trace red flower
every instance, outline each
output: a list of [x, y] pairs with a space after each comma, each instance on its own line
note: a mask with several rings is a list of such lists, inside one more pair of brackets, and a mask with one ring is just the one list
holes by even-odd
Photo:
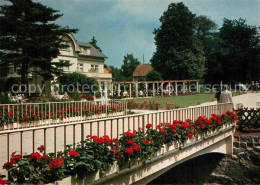
[[50, 156], [48, 155], [44, 155], [43, 154], [42, 159], [50, 159]]
[[178, 127], [174, 124], [170, 124], [169, 127], [169, 128], [176, 129]]
[[26, 121], [28, 121], [29, 117], [27, 115], [22, 118], [22, 119]]
[[184, 124], [183, 122], [182, 127], [186, 129], [187, 127], [188, 129], [188, 126], [185, 122]]
[[62, 157], [58, 157], [58, 158], [51, 160], [50, 165], [49, 163], [50, 168], [52, 168], [56, 169], [61, 167], [64, 162], [64, 159]]
[[98, 139], [98, 137], [94, 135], [95, 136], [93, 136], [90, 138], [94, 140]]
[[18, 154], [19, 155], [16, 155], [12, 158], [17, 162], [22, 159], [22, 155]]
[[195, 133], [189, 133], [188, 136], [189, 139], [192, 139], [194, 134]]
[[13, 163], [11, 162], [6, 162], [5, 164], [4, 162], [3, 169], [10, 169], [8, 168], [12, 167]]
[[159, 128], [159, 131], [162, 133], [164, 133], [164, 130], [161, 128]]
[[12, 112], [6, 112], [6, 114], [10, 114], [8, 115], [13, 116], [14, 113]]
[[4, 185], [7, 184], [7, 180], [5, 180], [1, 178], [0, 179], [0, 185]]
[[70, 156], [75, 156], [79, 153], [75, 150], [72, 150], [67, 154]]
[[133, 152], [134, 152], [132, 148], [128, 148], [124, 151], [129, 155], [133, 154]]
[[176, 133], [176, 130], [174, 129], [171, 130], [172, 133]]
[[36, 152], [34, 153], [32, 153], [29, 158], [31, 160], [38, 159], [36, 160], [40, 161], [42, 157], [40, 153]]
[[205, 124], [200, 124], [200, 126], [203, 130], [205, 128]]
[[143, 144], [149, 144], [151, 142], [148, 140], [143, 140]]
[[134, 133], [132, 133], [128, 131], [129, 132], [125, 132], [124, 135], [124, 136], [131, 137], [136, 137], [136, 134]]
[[129, 144], [134, 144], [134, 141], [133, 140], [129, 140], [128, 143]]
[[139, 146], [137, 144], [133, 144], [135, 145], [132, 145], [132, 149], [135, 151], [139, 151]]
[[43, 152], [45, 150], [45, 146], [43, 145], [40, 146], [36, 149], [39, 150], [41, 152]]
[[148, 129], [152, 127], [152, 124], [148, 123], [146, 126], [147, 130]]

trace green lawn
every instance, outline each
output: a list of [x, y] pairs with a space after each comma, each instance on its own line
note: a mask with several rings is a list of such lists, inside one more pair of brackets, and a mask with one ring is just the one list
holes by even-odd
[[[214, 98], [215, 94], [195, 94], [193, 95], [187, 95], [172, 97], [160, 97], [146, 98], [142, 98], [132, 99], [136, 102], [142, 103], [144, 101], [154, 101], [155, 103], [159, 103], [162, 105], [160, 106], [166, 108], [166, 103], [174, 103], [174, 104], [184, 108], [185, 107], [192, 106], [207, 102], [216, 101], [216, 98]], [[239, 95], [239, 93], [234, 93], [233, 96]]]
[[172, 97], [160, 97], [146, 98], [142, 98], [132, 99], [136, 102], [142, 103], [144, 101], [153, 101], [156, 103], [160, 103], [161, 105], [161, 107], [166, 107], [166, 103], [175, 103], [173, 104], [178, 105], [181, 107], [186, 107], [200, 104], [206, 102], [215, 101], [214, 94], [196, 94], [192, 95], [187, 95]]

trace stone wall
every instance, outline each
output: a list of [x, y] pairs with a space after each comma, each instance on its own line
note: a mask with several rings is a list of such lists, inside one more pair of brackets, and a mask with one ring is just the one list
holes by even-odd
[[260, 137], [252, 136], [234, 136], [233, 150], [233, 154], [238, 156], [239, 155], [242, 153], [249, 152], [260, 152]]

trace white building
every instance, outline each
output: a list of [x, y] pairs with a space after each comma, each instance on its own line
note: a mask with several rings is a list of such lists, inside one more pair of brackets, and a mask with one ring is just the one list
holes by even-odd
[[[64, 67], [63, 69], [65, 73], [79, 72], [89, 77], [95, 78], [100, 85], [106, 84], [103, 82], [107, 82], [109, 88], [112, 81], [112, 75], [107, 68], [104, 68], [104, 62], [107, 57], [101, 52], [90, 44], [83, 42], [78, 42], [71, 33], [63, 37], [63, 39], [69, 47], [65, 49], [60, 50], [60, 55], [56, 58], [52, 60], [52, 62], [65, 61], [72, 65], [68, 67]], [[37, 75], [33, 75], [32, 73], [28, 73], [27, 80], [29, 84], [36, 84], [41, 87], [45, 84], [45, 93], [49, 94], [53, 87], [52, 82], [44, 80], [41, 76]], [[20, 78], [20, 76], [17, 72], [15, 68], [10, 67], [8, 72], [7, 77], [11, 77]], [[54, 81], [58, 78], [55, 76]], [[40, 90], [37, 88], [36, 93]]]
[[68, 34], [67, 36], [63, 38], [66, 42], [66, 44], [70, 46], [69, 47], [60, 51], [60, 55], [56, 58], [52, 60], [55, 62], [60, 61], [66, 61], [68, 62], [72, 65], [68, 67], [64, 67], [64, 72], [78, 72], [84, 74], [89, 77], [95, 78], [99, 83], [108, 82], [108, 83], [112, 82], [112, 74], [110, 74], [108, 70], [104, 68], [104, 62], [107, 57], [101, 52], [90, 44], [85, 42], [78, 42], [74, 37], [72, 34]]

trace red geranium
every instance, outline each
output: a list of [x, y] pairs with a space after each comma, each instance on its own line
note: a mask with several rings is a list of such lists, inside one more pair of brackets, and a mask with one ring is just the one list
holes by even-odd
[[149, 144], [151, 142], [148, 140], [143, 140], [143, 144]]
[[133, 150], [132, 148], [128, 148], [124, 151], [129, 155], [132, 155], [134, 151]]
[[50, 165], [49, 163], [50, 168], [52, 168], [56, 169], [61, 167], [64, 162], [64, 159], [62, 157], [58, 157], [58, 158], [51, 160]]
[[79, 153], [75, 150], [72, 150], [67, 154], [70, 156], [75, 156]]
[[7, 184], [7, 180], [5, 180], [1, 178], [0, 179], [0, 185], [4, 185]]
[[152, 126], [152, 124], [148, 123], [146, 126], [146, 128], [151, 128]]
[[128, 131], [129, 132], [125, 132], [124, 135], [124, 136], [131, 137], [136, 137], [136, 134], [134, 133], [132, 133]]
[[135, 151], [139, 151], [139, 146], [137, 144], [133, 144], [135, 145], [132, 145], [132, 149]]
[[191, 139], [193, 138], [194, 134], [195, 133], [188, 133], [188, 138]]
[[42, 159], [50, 159], [50, 156], [48, 155], [44, 155], [43, 154]]
[[32, 153], [29, 158], [31, 160], [38, 159], [36, 160], [40, 161], [42, 157], [40, 153], [36, 152], [34, 153]]
[[4, 162], [3, 169], [8, 169], [13, 166], [13, 163], [11, 162], [6, 162], [5, 164]]
[[128, 143], [129, 144], [134, 144], [134, 141], [133, 140], [129, 140]]
[[43, 152], [45, 150], [45, 146], [43, 145], [40, 146], [36, 149], [41, 152]]

